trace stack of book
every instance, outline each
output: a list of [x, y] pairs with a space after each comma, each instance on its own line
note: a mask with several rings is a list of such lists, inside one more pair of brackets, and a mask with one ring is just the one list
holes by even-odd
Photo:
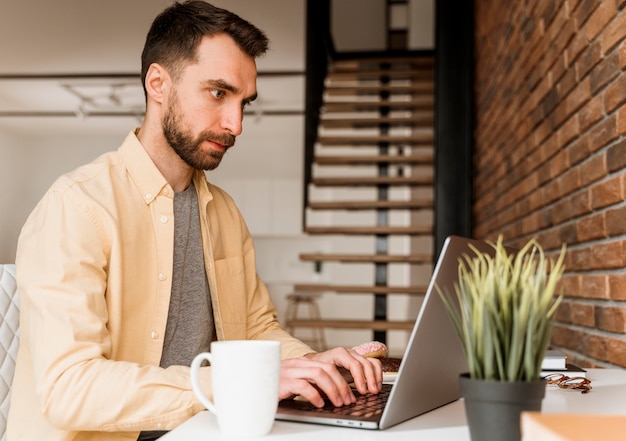
[[548, 349], [545, 354], [542, 364], [542, 369], [541, 376], [544, 377], [550, 374], [557, 373], [561, 373], [571, 377], [585, 377], [587, 372], [583, 369], [573, 364], [567, 362], [567, 357], [565, 353], [559, 350], [553, 349]]

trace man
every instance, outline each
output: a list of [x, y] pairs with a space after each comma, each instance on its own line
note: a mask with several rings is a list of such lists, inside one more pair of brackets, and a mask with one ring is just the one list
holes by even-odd
[[[286, 333], [276, 320], [276, 312], [265, 287], [256, 274], [254, 243], [230, 196], [207, 181], [203, 170], [215, 169], [242, 130], [243, 109], [257, 96], [255, 58], [265, 53], [268, 41], [260, 30], [235, 15], [199, 0], [171, 6], [156, 18], [148, 34], [142, 57], [142, 79], [146, 95], [146, 117], [140, 128], [130, 133], [120, 148], [58, 179], [28, 218], [19, 239], [16, 262], [21, 304], [21, 338], [8, 425], [9, 440], [121, 440], [154, 439], [204, 409], [190, 389], [189, 364], [196, 353], [208, 350], [211, 339], [273, 339], [281, 342], [283, 362], [281, 371], [280, 398], [301, 395], [319, 407], [325, 394], [338, 406], [353, 402], [353, 395], [338, 368], [349, 371], [360, 391], [378, 393], [382, 379], [380, 364], [341, 347], [319, 354]], [[202, 382], [210, 397], [210, 366], [201, 371]]]

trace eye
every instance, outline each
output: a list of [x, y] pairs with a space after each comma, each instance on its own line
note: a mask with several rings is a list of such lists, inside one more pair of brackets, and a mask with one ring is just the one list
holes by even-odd
[[220, 100], [224, 98], [225, 96], [225, 92], [221, 90], [217, 89], [211, 89], [210, 92], [216, 99]]
[[251, 105], [254, 102], [251, 100], [246, 100], [241, 102], [241, 108], [243, 109]]

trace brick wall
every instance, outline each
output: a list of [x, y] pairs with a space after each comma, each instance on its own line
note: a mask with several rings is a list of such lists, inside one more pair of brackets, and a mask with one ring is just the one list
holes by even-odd
[[502, 234], [508, 243], [519, 246], [535, 236], [546, 249], [556, 253], [563, 242], [567, 244], [566, 272], [562, 284], [565, 300], [558, 312], [553, 344], [566, 350], [573, 361], [584, 366], [626, 366], [626, 152], [626, 0], [530, 0], [524, 1], [482, 0], [475, 3], [476, 23], [476, 73], [475, 82], [476, 104], [474, 206], [475, 237], [492, 239]]

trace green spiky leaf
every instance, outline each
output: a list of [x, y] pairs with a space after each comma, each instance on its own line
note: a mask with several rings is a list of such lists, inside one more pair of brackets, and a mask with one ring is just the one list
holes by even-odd
[[546, 258], [542, 248], [533, 238], [519, 252], [508, 254], [501, 235], [495, 243], [489, 243], [494, 249], [494, 253], [484, 253], [471, 246], [474, 256], [465, 255], [459, 262], [458, 281], [455, 285], [456, 295], [437, 289], [460, 340], [468, 362], [470, 377], [475, 378], [500, 381], [533, 381], [539, 378], [543, 356], [549, 343], [557, 308], [562, 299], [562, 294], [556, 295], [557, 285], [564, 271], [565, 245], [556, 261]]

